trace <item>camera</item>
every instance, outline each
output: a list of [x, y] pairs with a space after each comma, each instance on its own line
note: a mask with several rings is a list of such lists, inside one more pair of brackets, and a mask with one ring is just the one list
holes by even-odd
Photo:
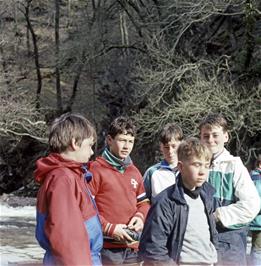
[[135, 241], [139, 241], [141, 236], [141, 232], [137, 232], [128, 228], [126, 228], [124, 229], [131, 238]]

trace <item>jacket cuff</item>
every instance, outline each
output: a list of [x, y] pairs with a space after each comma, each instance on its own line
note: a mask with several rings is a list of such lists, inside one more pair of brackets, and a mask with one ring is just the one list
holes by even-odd
[[116, 224], [107, 223], [107, 224], [104, 231], [104, 235], [111, 237], [112, 237], [116, 226]]
[[145, 221], [144, 217], [145, 218], [143, 214], [141, 212], [137, 212], [134, 216], [135, 217], [141, 218], [144, 224], [144, 219]]

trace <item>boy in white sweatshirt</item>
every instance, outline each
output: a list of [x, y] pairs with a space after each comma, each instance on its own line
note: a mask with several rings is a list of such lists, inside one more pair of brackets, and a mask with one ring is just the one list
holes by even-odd
[[228, 133], [228, 125], [226, 119], [220, 114], [210, 114], [201, 121], [199, 128], [201, 141], [209, 147], [213, 155], [213, 161], [210, 169], [208, 182], [217, 189], [214, 197], [221, 203], [214, 214], [217, 222], [218, 238], [218, 265], [246, 265], [246, 241], [247, 229], [246, 225], [256, 216], [260, 208], [260, 200], [256, 189], [246, 168], [239, 157], [235, 157], [228, 152], [224, 147], [229, 138]]

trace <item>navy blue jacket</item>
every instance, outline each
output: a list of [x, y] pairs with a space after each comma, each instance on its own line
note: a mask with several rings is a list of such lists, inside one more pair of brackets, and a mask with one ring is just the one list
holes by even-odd
[[[139, 255], [144, 261], [144, 265], [174, 265], [179, 262], [180, 255], [188, 218], [188, 206], [184, 197], [184, 192], [180, 176], [177, 177], [177, 183], [174, 185], [169, 187], [160, 193], [155, 199], [154, 203], [149, 211], [144, 227], [140, 242], [139, 251]], [[214, 208], [214, 201], [213, 197], [215, 190], [209, 183], [205, 182], [202, 187], [200, 194], [205, 206], [210, 229], [211, 241], [216, 247], [217, 237], [217, 232], [213, 214]]]

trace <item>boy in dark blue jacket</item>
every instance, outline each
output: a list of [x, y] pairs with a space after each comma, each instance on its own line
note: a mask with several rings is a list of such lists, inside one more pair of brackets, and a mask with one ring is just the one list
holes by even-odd
[[213, 187], [205, 182], [207, 177], [211, 158], [211, 154], [207, 147], [200, 143], [198, 139], [194, 138], [190, 138], [181, 143], [178, 149], [178, 168], [180, 173], [177, 179], [177, 183], [163, 191], [158, 195], [149, 212], [144, 227], [139, 248], [139, 254], [144, 261], [144, 265], [175, 265], [176, 263], [180, 265], [212, 265], [217, 262], [217, 253], [214, 245], [217, 233], [215, 229], [215, 224], [213, 214], [213, 196], [215, 191]]

